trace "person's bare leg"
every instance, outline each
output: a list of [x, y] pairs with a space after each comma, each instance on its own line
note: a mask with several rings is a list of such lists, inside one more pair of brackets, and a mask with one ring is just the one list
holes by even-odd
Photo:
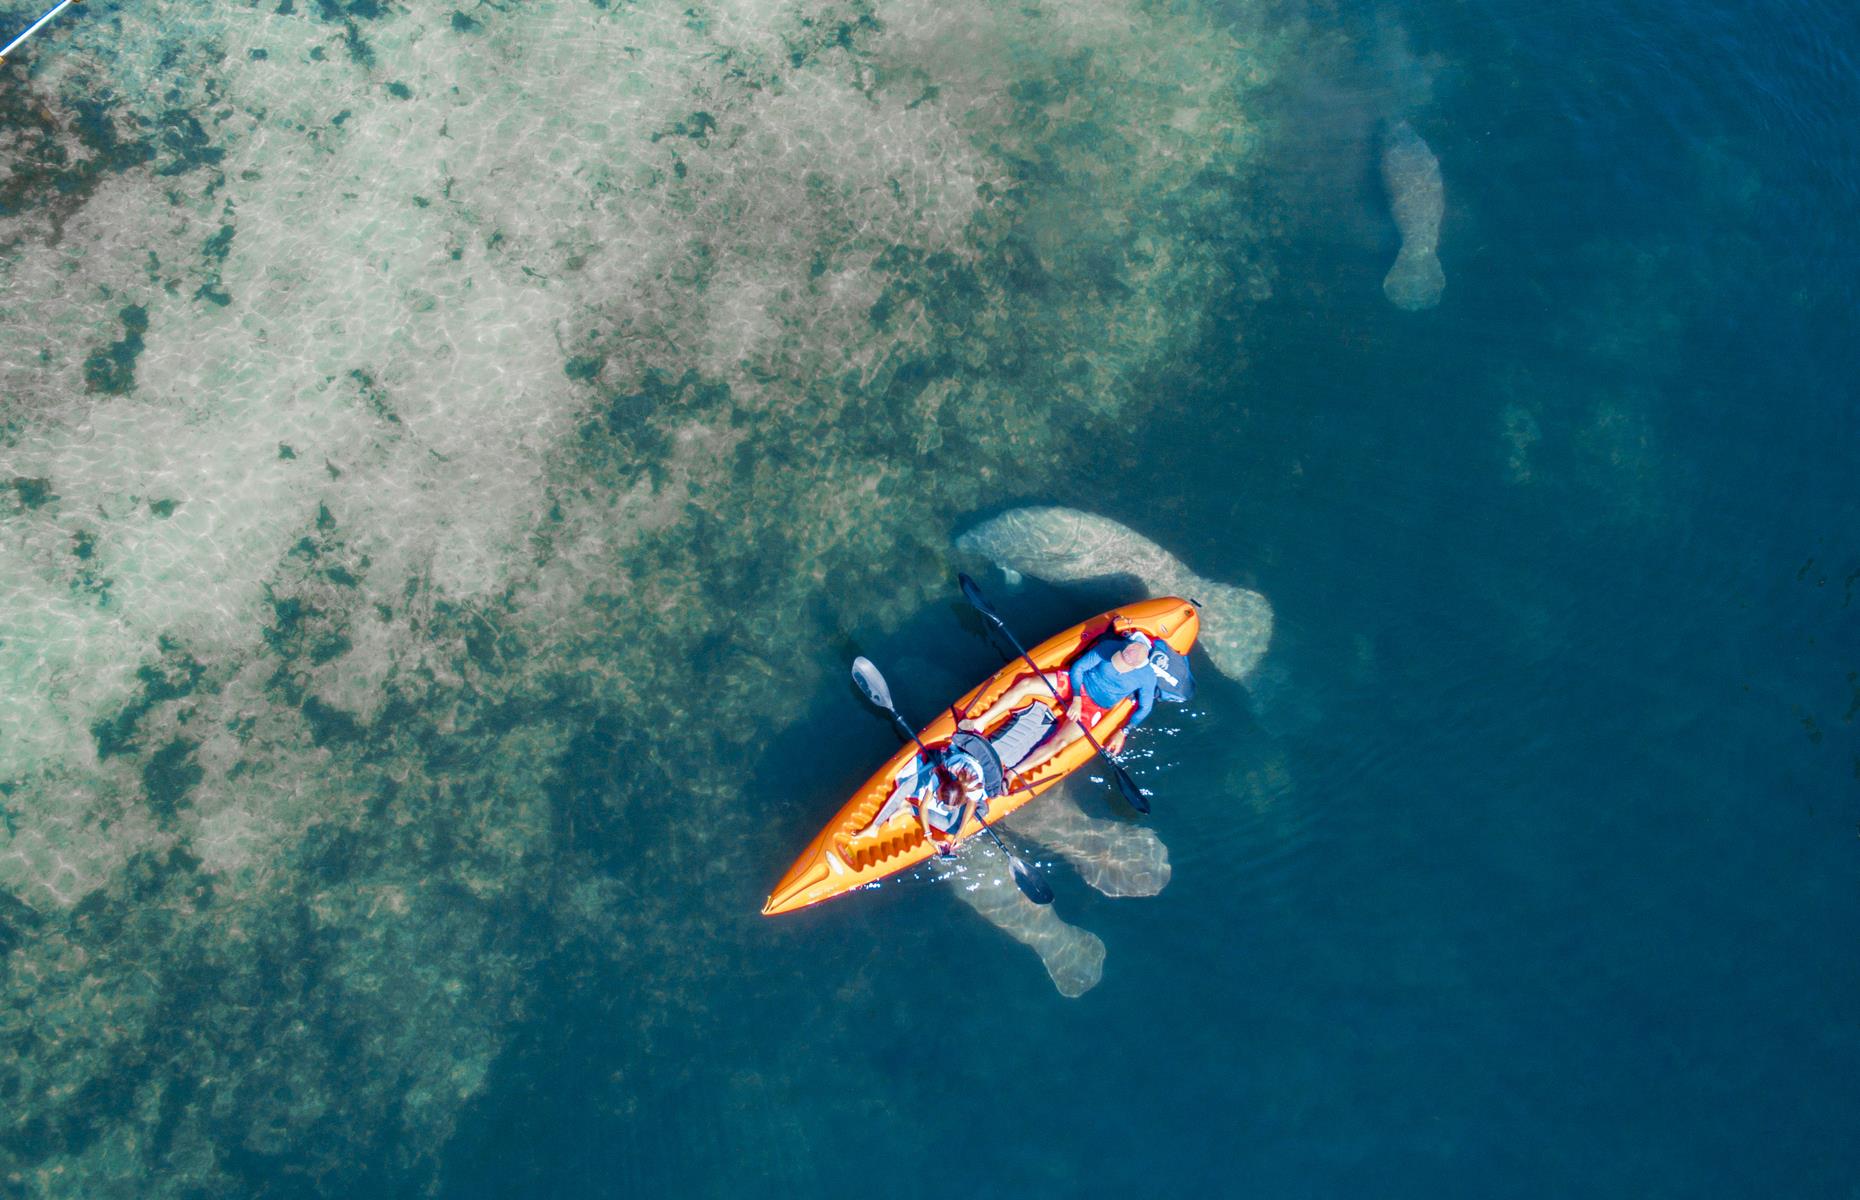
[[1044, 684], [1037, 675], [1014, 683], [1003, 696], [981, 713], [971, 715], [958, 725], [962, 728], [985, 732], [994, 724], [1031, 698], [1051, 700], [1053, 693], [1048, 686], [1057, 687], [1059, 680], [1058, 673], [1048, 673]]

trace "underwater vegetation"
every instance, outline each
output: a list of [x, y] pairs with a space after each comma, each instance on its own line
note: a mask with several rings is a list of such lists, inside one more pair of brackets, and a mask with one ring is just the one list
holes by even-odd
[[[1007, 10], [988, 4], [483, 4], [459, 13], [399, 4], [197, 5], [155, 1], [73, 20], [0, 84], [10, 168], [0, 207], [0, 677], [0, 1179], [9, 1193], [154, 1196], [432, 1191], [449, 1143], [541, 987], [639, 980], [612, 1020], [627, 1036], [614, 1072], [679, 1071], [654, 1056], [672, 1019], [700, 1034], [722, 1020], [706, 1001], [713, 964], [752, 937], [742, 897], [689, 879], [764, 881], [768, 848], [742, 836], [744, 768], [778, 733], [784, 700], [825, 677], [794, 645], [901, 622], [944, 585], [950, 534], [969, 514], [1063, 475], [1099, 432], [1150, 404], [1145, 382], [1200, 334], [1200, 314], [1270, 292], [1251, 98], [1285, 52], [1262, 14], [1102, 2]], [[1053, 813], [1044, 834], [1108, 890], [1161, 887], [1167, 858], [1138, 836], [1128, 881], [1099, 831]], [[1057, 981], [1096, 977], [1088, 942], [1029, 928]], [[701, 705], [663, 681], [679, 670], [703, 677]]]

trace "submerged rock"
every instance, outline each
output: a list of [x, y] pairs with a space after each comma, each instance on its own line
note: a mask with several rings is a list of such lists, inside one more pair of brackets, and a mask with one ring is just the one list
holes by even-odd
[[1253, 671], [1271, 641], [1273, 620], [1270, 604], [1256, 591], [1204, 579], [1158, 545], [1120, 523], [1092, 513], [1053, 505], [1009, 510], [963, 533], [955, 542], [960, 551], [988, 559], [1006, 573], [1025, 573], [1057, 584], [1117, 576], [1135, 576], [1151, 595], [1181, 595], [1200, 602], [1202, 629], [1199, 643], [1218, 670], [1232, 678], [1243, 679]]
[[1402, 235], [1402, 246], [1385, 279], [1382, 287], [1390, 302], [1405, 310], [1418, 311], [1437, 306], [1446, 282], [1437, 254], [1439, 228], [1444, 209], [1444, 192], [1438, 161], [1430, 148], [1405, 120], [1390, 128], [1384, 142], [1381, 173], [1390, 198], [1392, 214]]

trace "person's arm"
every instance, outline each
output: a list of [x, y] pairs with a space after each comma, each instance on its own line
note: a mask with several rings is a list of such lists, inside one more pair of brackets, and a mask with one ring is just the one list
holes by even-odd
[[1157, 682], [1152, 674], [1147, 682], [1140, 685], [1137, 690], [1138, 704], [1125, 728], [1133, 728], [1141, 724], [1147, 717], [1152, 709], [1157, 689]]
[[926, 809], [926, 805], [921, 797], [913, 808], [924, 839], [934, 846], [938, 843]]
[[978, 800], [986, 794], [986, 781], [979, 763], [966, 759], [955, 773], [964, 797], [951, 837], [958, 836], [976, 809]]
[[910, 797], [911, 806], [920, 826], [924, 838], [935, 847], [937, 843], [927, 810], [928, 801], [935, 797], [935, 772], [931, 771], [930, 780], [926, 785], [921, 766], [914, 782]]
[[955, 829], [951, 835], [952, 843], [968, 822], [976, 807], [976, 801], [974, 797], [980, 793], [969, 793], [965, 799], [959, 812], [956, 822]]

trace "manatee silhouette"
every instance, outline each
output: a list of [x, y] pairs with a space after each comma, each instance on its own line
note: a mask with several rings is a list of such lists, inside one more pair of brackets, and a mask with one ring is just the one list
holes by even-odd
[[1382, 285], [1386, 296], [1397, 307], [1413, 312], [1437, 306], [1446, 281], [1437, 255], [1439, 229], [1444, 209], [1444, 192], [1438, 161], [1430, 148], [1405, 120], [1390, 128], [1383, 143], [1382, 173], [1395, 221], [1402, 235], [1402, 246]]
[[1088, 816], [1073, 795], [1075, 787], [1069, 779], [1066, 784], [1014, 813], [1004, 822], [1016, 833], [1041, 844], [1065, 858], [1088, 885], [1108, 897], [1146, 897], [1158, 894], [1170, 880], [1171, 868], [1166, 846], [1151, 829], [1121, 821]]
[[[930, 864], [935, 875], [955, 883], [957, 897], [1001, 930], [1037, 953], [1059, 993], [1069, 998], [1077, 998], [1100, 982], [1107, 949], [1098, 935], [1064, 921], [1052, 906], [1035, 906], [1017, 890], [999, 853], [990, 844], [964, 843], [956, 861]], [[1089, 817], [1070, 793], [1071, 781], [1012, 815], [1006, 822], [1017, 834], [1043, 845], [1068, 861], [1090, 887], [1110, 897], [1151, 896], [1161, 891], [1171, 877], [1167, 849], [1152, 830], [1122, 822]]]
[[1122, 524], [1095, 514], [1057, 506], [1016, 508], [988, 520], [957, 537], [956, 546], [962, 552], [987, 559], [1007, 573], [1022, 572], [1050, 582], [1065, 583], [1115, 576], [1135, 576], [1152, 595], [1179, 595], [1202, 603], [1200, 644], [1216, 668], [1231, 678], [1243, 679], [1254, 670], [1272, 638], [1272, 608], [1262, 595], [1244, 588], [1204, 579], [1162, 548]]
[[962, 869], [953, 872], [957, 897], [1001, 930], [1037, 953], [1059, 993], [1071, 999], [1081, 996], [1100, 982], [1105, 956], [1105, 946], [1099, 936], [1064, 921], [1051, 905], [1039, 906], [1026, 899], [1012, 882], [1005, 861], [991, 849], [971, 848], [964, 849]]

